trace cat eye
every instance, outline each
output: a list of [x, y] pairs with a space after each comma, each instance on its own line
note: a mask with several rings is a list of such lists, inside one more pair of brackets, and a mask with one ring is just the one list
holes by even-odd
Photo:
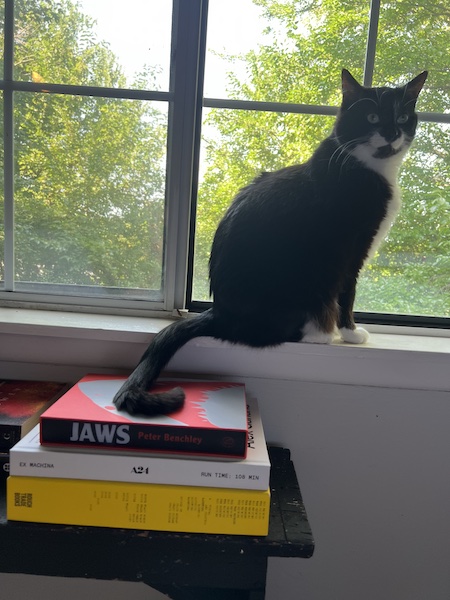
[[368, 119], [369, 123], [374, 124], [378, 123], [380, 120], [380, 119], [377, 113], [372, 113], [367, 115], [367, 121]]
[[409, 118], [410, 117], [406, 114], [401, 114], [397, 119], [397, 123], [399, 124], [403, 124], [407, 122]]

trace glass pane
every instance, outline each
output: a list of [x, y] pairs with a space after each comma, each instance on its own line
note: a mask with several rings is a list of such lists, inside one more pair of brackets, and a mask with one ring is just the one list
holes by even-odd
[[402, 208], [398, 218], [375, 260], [363, 272], [358, 290], [356, 305], [356, 310], [450, 317], [449, 297], [450, 249], [450, 155], [448, 147], [450, 124], [420, 123], [414, 144], [404, 164], [400, 179], [402, 191]]
[[[387, 239], [380, 248], [380, 252], [365, 269], [360, 278], [355, 309], [359, 311], [442, 316], [450, 316], [448, 274], [450, 270], [450, 156], [448, 148], [450, 125], [421, 123], [415, 142], [405, 161], [400, 180], [403, 200], [402, 210]], [[193, 293], [193, 300], [209, 300], [208, 271], [209, 252], [217, 223], [238, 190], [262, 170], [273, 170], [297, 162], [303, 162], [331, 129], [334, 118], [249, 111], [211, 110], [206, 116], [202, 146], [201, 181], [199, 192], [196, 229]]]
[[169, 90], [169, 72], [172, 4], [172, 0], [160, 0], [156, 3], [145, 0], [129, 0], [125, 3], [120, 0], [51, 0], [44, 2], [37, 0], [17, 0], [16, 5], [16, 21], [15, 76], [17, 80], [93, 86]]
[[45, 94], [17, 93], [15, 97], [16, 223], [16, 278], [20, 282], [85, 285], [105, 287], [161, 289], [163, 253], [165, 178], [167, 123], [167, 107], [165, 103]]
[[385, 84], [387, 81], [404, 83], [424, 70], [429, 70], [429, 76], [420, 98], [420, 111], [450, 112], [450, 96], [448, 59], [450, 44], [450, 12], [447, 0], [402, 0], [402, 2], [382, 2], [375, 68], [375, 79], [377, 85]]
[[334, 0], [325, 0], [321, 2], [277, 2], [270, 0], [253, 1], [249, 0], [209, 0], [207, 54], [205, 69], [205, 97], [315, 104], [338, 104], [340, 73], [343, 67], [350, 69], [356, 77], [361, 77], [363, 71], [369, 14], [369, 2], [365, 0], [347, 0], [338, 3]]
[[3, 64], [4, 52], [4, 24], [5, 10], [4, 1], [0, 1], [0, 79], [3, 79], [4, 68]]
[[[0, 145], [0, 169], [2, 185], [0, 185], [0, 290], [4, 289], [5, 265], [5, 249], [4, 245], [5, 241], [5, 228], [4, 199], [3, 177], [4, 163], [4, 151], [3, 142]], [[3, 92], [0, 92], [0, 123], [3, 124]]]
[[209, 300], [208, 263], [212, 240], [219, 220], [238, 191], [262, 171], [271, 171], [307, 160], [320, 141], [330, 133], [335, 117], [252, 111], [213, 109], [205, 112], [205, 117], [201, 150], [200, 183], [198, 197], [194, 262], [193, 300]]

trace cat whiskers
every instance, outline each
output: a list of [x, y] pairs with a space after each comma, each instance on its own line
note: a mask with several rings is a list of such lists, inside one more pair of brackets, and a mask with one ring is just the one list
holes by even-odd
[[347, 162], [352, 158], [352, 154], [351, 153], [347, 153], [347, 154], [342, 162], [339, 172], [339, 175], [341, 175], [343, 169]]
[[329, 160], [329, 168], [336, 154], [339, 153], [339, 154], [334, 162], [338, 162], [343, 153], [347, 151], [349, 147], [355, 143], [355, 139], [350, 141], [339, 145], [335, 151], [334, 151]]
[[[340, 168], [340, 174], [343, 167], [348, 161], [352, 156], [350, 152], [356, 146], [361, 143], [362, 139], [361, 138], [357, 138], [349, 141], [339, 145], [337, 149], [332, 154], [328, 162], [328, 171], [330, 170], [333, 160], [337, 164], [343, 155], [345, 155]], [[337, 155], [335, 159], [336, 153]]]
[[377, 107], [377, 109], [379, 105], [378, 104], [374, 99], [370, 98], [361, 98], [359, 99], [349, 106], [347, 110], [350, 111], [354, 106], [360, 102], [366, 102], [368, 101], [374, 103]]

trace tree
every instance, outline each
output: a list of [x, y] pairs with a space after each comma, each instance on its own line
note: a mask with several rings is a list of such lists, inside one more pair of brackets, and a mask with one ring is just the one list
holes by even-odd
[[[450, 159], [447, 148], [448, 127], [433, 123], [419, 125], [419, 132], [402, 170], [403, 209], [377, 259], [365, 270], [357, 297], [357, 309], [375, 311], [450, 315], [448, 274], [450, 265]], [[241, 82], [229, 74], [229, 91], [232, 98], [332, 105], [337, 106], [340, 101], [340, 71], [344, 66], [362, 81], [368, 25], [369, 6], [349, 0], [293, 1], [253, 0], [261, 7], [268, 22], [266, 43], [246, 55], [248, 81]], [[217, 133], [205, 141], [207, 168], [199, 190], [197, 225], [195, 286], [197, 297], [207, 297], [207, 265], [212, 236], [219, 219], [239, 188], [248, 183], [260, 170], [271, 170], [304, 160], [330, 131], [333, 119], [328, 117], [215, 109], [209, 113], [208, 122]], [[374, 85], [404, 83], [424, 69], [430, 70], [430, 77], [420, 99], [419, 110], [443, 112], [449, 104], [448, 66], [446, 58], [450, 39], [450, 11], [444, 2], [419, 5], [411, 0], [400, 0], [394, 3], [382, 3]]]
[[[160, 289], [162, 276], [166, 133], [166, 115], [150, 102], [73, 95], [15, 92], [15, 204], [16, 226], [16, 274], [18, 281]], [[66, 0], [21, 0], [16, 2], [15, 80], [113, 87], [127, 87], [126, 79], [115, 57], [105, 42], [97, 41], [94, 22], [82, 13], [76, 4]], [[149, 89], [153, 75], [150, 69], [141, 74], [135, 85]]]

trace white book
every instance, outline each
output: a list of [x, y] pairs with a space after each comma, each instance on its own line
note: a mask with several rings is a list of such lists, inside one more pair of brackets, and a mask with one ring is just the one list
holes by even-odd
[[107, 450], [77, 447], [54, 447], [40, 445], [39, 432], [39, 425], [22, 438], [10, 451], [10, 475], [75, 479], [133, 482], [159, 484], [200, 486], [260, 490], [267, 490], [269, 486], [270, 463], [257, 400], [253, 398], [247, 398], [247, 405], [249, 426], [247, 455], [245, 459], [218, 459], [214, 457], [203, 457], [164, 455], [140, 451], [127, 451]]

